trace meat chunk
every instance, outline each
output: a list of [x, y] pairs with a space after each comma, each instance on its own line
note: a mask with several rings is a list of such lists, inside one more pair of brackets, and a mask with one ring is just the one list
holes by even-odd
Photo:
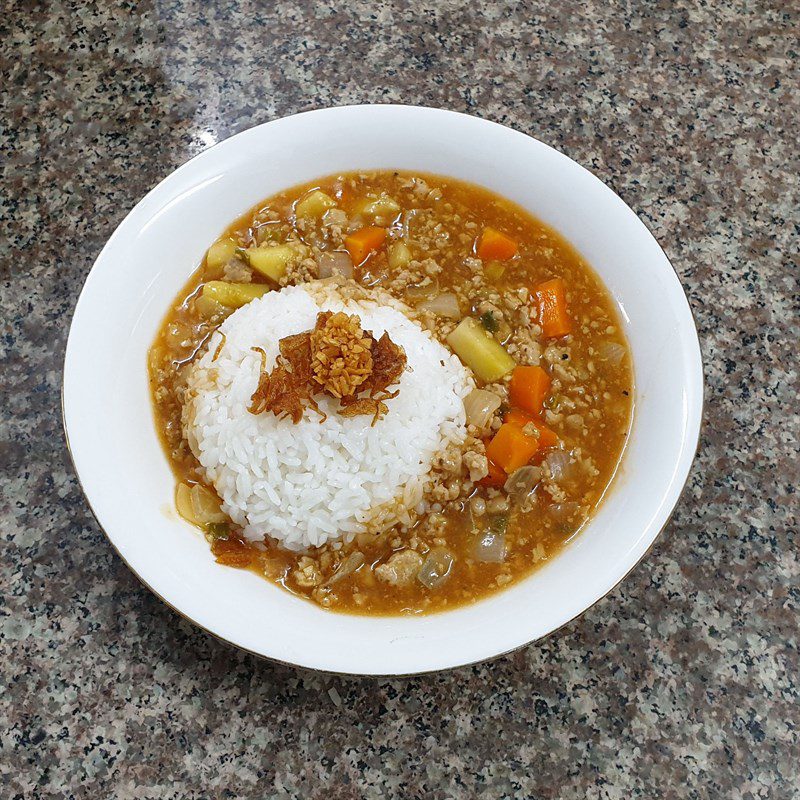
[[488, 460], [484, 453], [480, 453], [475, 451], [469, 451], [464, 456], [464, 463], [469, 471], [469, 479], [475, 483], [485, 477], [488, 473]]
[[239, 258], [233, 258], [226, 263], [223, 269], [223, 276], [226, 281], [244, 283], [248, 283], [252, 281], [252, 269]]
[[415, 579], [423, 562], [421, 555], [414, 550], [402, 550], [391, 555], [387, 562], [375, 568], [374, 573], [379, 580], [394, 586], [409, 586]]
[[309, 588], [319, 585], [322, 581], [322, 575], [315, 560], [306, 556], [302, 556], [299, 561], [297, 569], [292, 572], [293, 577], [298, 586], [305, 588]]

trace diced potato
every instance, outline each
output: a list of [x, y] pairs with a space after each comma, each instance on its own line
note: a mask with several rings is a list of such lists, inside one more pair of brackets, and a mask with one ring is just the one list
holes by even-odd
[[391, 269], [403, 269], [412, 259], [412, 255], [408, 246], [402, 241], [397, 241], [388, 250], [388, 263]]
[[377, 198], [369, 198], [358, 205], [358, 210], [364, 217], [392, 217], [399, 213], [401, 209], [398, 203], [392, 198], [384, 194]]
[[238, 245], [231, 239], [226, 237], [215, 242], [208, 250], [206, 256], [207, 266], [212, 269], [217, 269], [222, 267], [234, 256]]
[[298, 250], [287, 244], [280, 245], [268, 245], [250, 248], [246, 250], [248, 262], [252, 268], [274, 281], [278, 282], [285, 273], [289, 263], [300, 256]]
[[498, 261], [489, 261], [484, 268], [484, 273], [487, 278], [492, 281], [500, 280], [505, 272], [505, 265]]
[[516, 364], [514, 360], [489, 332], [485, 330], [478, 320], [468, 317], [463, 320], [447, 338], [447, 342], [463, 363], [474, 371], [479, 378], [487, 382], [493, 382], [500, 379], [514, 368]]
[[228, 314], [232, 309], [220, 303], [211, 297], [202, 293], [194, 301], [196, 311], [205, 319], [211, 319], [216, 316]]
[[325, 193], [317, 189], [308, 194], [295, 205], [295, 215], [300, 218], [319, 218], [328, 210], [336, 207], [336, 201]]
[[271, 289], [265, 284], [223, 282], [225, 281], [211, 281], [203, 285], [202, 296], [197, 300], [204, 299], [231, 308], [238, 308], [263, 295]]

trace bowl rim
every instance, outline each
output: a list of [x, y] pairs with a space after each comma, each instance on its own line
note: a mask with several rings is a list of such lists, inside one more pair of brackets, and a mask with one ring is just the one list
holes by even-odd
[[[327, 106], [286, 115], [246, 128], [219, 141], [196, 154], [163, 177], [131, 206], [98, 253], [85, 277], [71, 312], [68, 335], [64, 347], [61, 382], [61, 416], [66, 447], [74, 473], [87, 505], [98, 526], [121, 560], [143, 585], [168, 607], [182, 618], [220, 642], [267, 661], [328, 675], [386, 677], [399, 678], [431, 674], [490, 662], [555, 635], [602, 601], [627, 579], [649, 554], [671, 521], [682, 499], [698, 453], [705, 420], [706, 397], [705, 366], [696, 317], [679, 275], [667, 253], [645, 221], [625, 201], [622, 197], [591, 170], [556, 148], [531, 135], [512, 127], [477, 115], [428, 106], [391, 103], [364, 103]], [[663, 523], [639, 556], [611, 586], [587, 606], [549, 631], [496, 653], [443, 666], [409, 672], [377, 671], [340, 671], [288, 660], [254, 650], [222, 635], [199, 622], [169, 601], [142, 576], [125, 557], [99, 518], [82, 480], [70, 442], [65, 401], [67, 372], [73, 328], [92, 273], [106, 251], [110, 249], [128, 220], [145, 200], [159, 191], [164, 184], [189, 170], [196, 161], [206, 158], [210, 152], [229, 144], [233, 140], [284, 120], [323, 115], [333, 112], [355, 112], [378, 108], [400, 112], [431, 112], [476, 122], [524, 137], [568, 160], [614, 195], [639, 222], [658, 249], [674, 274], [694, 333], [690, 345], [696, 356], [698, 399], [695, 406], [697, 417], [697, 434], [694, 443], [687, 442], [680, 454], [691, 452], [682, 484], [665, 516]], [[425, 617], [446, 615], [446, 610]]]

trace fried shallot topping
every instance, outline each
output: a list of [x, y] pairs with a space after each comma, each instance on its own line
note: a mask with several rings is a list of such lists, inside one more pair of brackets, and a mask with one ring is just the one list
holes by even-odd
[[294, 423], [298, 423], [303, 416], [302, 387], [293, 380], [293, 373], [288, 370], [280, 355], [271, 374], [264, 369], [267, 354], [260, 348], [252, 348], [255, 352], [260, 352], [262, 360], [262, 370], [257, 387], [251, 398], [251, 404], [248, 410], [255, 415], [271, 409], [279, 415], [287, 415], [291, 417]]
[[254, 414], [271, 411], [277, 416], [289, 416], [295, 424], [300, 421], [306, 406], [313, 408], [325, 419], [314, 398], [314, 394], [324, 393], [340, 400], [340, 413], [344, 416], [373, 415], [372, 426], [389, 411], [385, 401], [397, 396], [398, 391], [388, 392], [388, 388], [400, 379], [407, 362], [404, 350], [393, 342], [385, 332], [378, 341], [362, 328], [359, 316], [342, 313], [319, 312], [314, 330], [286, 337], [279, 342], [280, 353], [271, 374], [265, 370], [266, 354], [261, 348], [252, 348], [261, 354], [262, 367], [258, 385], [251, 398], [250, 412]]
[[376, 343], [373, 339], [372, 351], [373, 367], [365, 388], [373, 395], [384, 391], [400, 378], [406, 366], [406, 359], [404, 351], [401, 347], [392, 342], [387, 333], [385, 332]]
[[359, 317], [342, 313], [321, 312], [318, 316], [316, 326], [311, 335], [313, 379], [331, 396], [340, 398], [356, 394], [361, 386], [372, 373], [373, 365], [372, 350], [373, 338], [362, 330]]

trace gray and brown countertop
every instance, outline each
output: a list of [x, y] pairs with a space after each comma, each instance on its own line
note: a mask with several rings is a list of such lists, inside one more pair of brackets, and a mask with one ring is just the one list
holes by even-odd
[[[434, 4], [242, 2], [7, 2], [0, 14], [0, 312], [0, 795], [9, 798], [479, 798], [790, 798], [800, 795], [798, 611], [798, 262], [798, 3], [779, 0], [521, 3], [443, 2]], [[493, 119], [534, 135], [590, 168], [620, 194], [650, 227], [673, 261], [696, 315], [705, 360], [706, 414], [698, 457], [676, 515], [650, 554], [618, 589], [558, 634], [493, 663], [410, 680], [331, 678], [264, 662], [225, 646], [185, 622], [142, 587], [113, 551], [87, 509], [68, 459], [61, 430], [61, 366], [70, 316], [84, 278], [107, 237], [141, 195], [190, 156], [249, 126], [300, 110], [357, 102], [397, 102], [445, 107]]]

